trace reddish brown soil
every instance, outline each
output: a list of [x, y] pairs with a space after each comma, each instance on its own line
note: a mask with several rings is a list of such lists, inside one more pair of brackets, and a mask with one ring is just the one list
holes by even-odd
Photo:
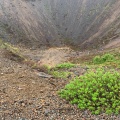
[[[4, 50], [0, 50], [0, 120], [120, 120], [120, 116], [108, 116], [104, 114], [102, 114], [98, 116], [92, 115], [87, 111], [80, 111], [75, 105], [71, 105], [67, 102], [59, 97], [57, 93], [57, 91], [64, 87], [69, 81], [69, 79], [59, 79], [49, 78], [51, 79], [45, 78], [41, 78], [36, 74], [34, 70], [29, 67], [25, 64], [19, 63], [17, 61], [9, 60], [12, 59], [6, 56], [5, 57], [5, 52]], [[72, 52], [71, 55], [73, 55]]]

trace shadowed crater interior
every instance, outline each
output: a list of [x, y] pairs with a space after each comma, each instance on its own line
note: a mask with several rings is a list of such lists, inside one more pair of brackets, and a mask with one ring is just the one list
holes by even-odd
[[0, 3], [0, 37], [6, 41], [13, 43], [21, 43], [27, 45], [33, 45], [39, 47], [42, 45], [53, 46], [58, 46], [62, 44], [73, 45], [83, 49], [101, 47], [109, 42], [119, 38], [120, 30], [120, 0], [1, 0]]

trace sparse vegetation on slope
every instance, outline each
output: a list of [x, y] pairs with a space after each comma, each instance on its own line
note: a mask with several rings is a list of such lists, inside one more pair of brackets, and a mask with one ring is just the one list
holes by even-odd
[[[120, 54], [119, 50], [115, 51], [99, 53], [97, 55], [87, 56], [85, 60], [80, 60], [77, 64], [73, 62], [66, 62], [59, 64], [52, 68], [46, 65], [44, 65], [40, 64], [33, 60], [28, 58], [26, 60], [21, 53], [20, 55], [20, 50], [12, 45], [8, 44], [9, 43], [4, 43], [0, 40], [0, 48], [7, 52], [6, 54], [10, 61], [13, 60], [17, 62], [18, 62], [19, 58], [24, 58], [21, 60], [25, 61], [23, 63], [28, 65], [30, 69], [36, 69], [31, 72], [34, 76], [35, 76], [39, 74], [39, 73], [44, 72], [51, 75], [52, 76], [48, 82], [56, 88], [55, 86], [59, 86], [57, 90], [60, 90], [59, 93], [60, 97], [64, 98], [72, 104], [76, 104], [80, 110], [79, 112], [89, 111], [89, 114], [95, 114], [97, 115], [102, 113], [111, 114], [116, 114], [116, 115], [120, 114]], [[53, 83], [54, 79], [55, 81], [59, 80], [59, 85], [55, 82]], [[71, 80], [69, 79], [72, 79], [70, 83], [68, 85], [67, 83]], [[38, 78], [38, 82], [41, 79], [43, 78]], [[38, 74], [33, 74], [33, 72], [38, 73]], [[64, 87], [62, 86], [66, 84], [65, 89]], [[59, 88], [64, 88], [61, 90]], [[4, 72], [2, 75], [4, 76]], [[45, 85], [46, 87], [46, 83], [44, 83]], [[32, 82], [34, 77], [32, 79]], [[62, 80], [62, 85], [61, 83]]]
[[19, 61], [20, 62], [25, 60], [25, 57], [22, 55], [17, 47], [15, 47], [12, 45], [8, 43], [6, 43], [1, 40], [0, 41], [0, 49], [4, 49], [5, 51], [5, 56], [10, 58], [11, 59], [15, 61]]
[[[77, 64], [79, 64], [84, 67], [84, 66], [88, 66], [88, 68], [89, 68], [85, 74], [79, 77], [76, 77], [60, 91], [59, 90], [59, 95], [63, 98], [69, 101], [73, 104], [77, 104], [80, 109], [82, 110], [86, 110], [86, 109], [90, 111], [94, 114], [100, 114], [104, 112], [107, 114], [120, 114], [120, 52], [119, 50], [116, 50], [112, 51], [96, 55], [96, 56], [92, 54], [93, 55], [84, 56], [78, 59], [77, 57]], [[82, 62], [82, 59], [85, 59], [85, 62]], [[74, 60], [76, 64], [75, 58], [72, 62], [74, 63]], [[89, 60], [88, 58], [89, 56]]]

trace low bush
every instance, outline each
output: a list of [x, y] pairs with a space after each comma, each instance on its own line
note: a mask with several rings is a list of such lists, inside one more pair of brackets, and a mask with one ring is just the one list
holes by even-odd
[[96, 64], [101, 64], [106, 62], [110, 62], [115, 60], [115, 57], [111, 54], [107, 53], [101, 56], [95, 56], [93, 59], [93, 63]]
[[67, 68], [67, 69], [77, 66], [75, 64], [68, 62], [60, 64], [59, 63], [56, 67], [56, 68], [61, 69]]
[[120, 112], [120, 73], [117, 72], [113, 70], [111, 71], [107, 71], [102, 68], [100, 68], [95, 71], [97, 72], [90, 71], [83, 75], [84, 76], [77, 77], [68, 84], [65, 87], [65, 88], [60, 91], [59, 90], [59, 95], [63, 98], [69, 101], [70, 101], [71, 104], [77, 104], [80, 109], [83, 110], [87, 109], [93, 113], [94, 114], [99, 114], [103, 112], [104, 112], [107, 114], [116, 113], [114, 114], [119, 114]]
[[66, 78], [70, 76], [72, 74], [70, 72], [58, 71], [51, 71], [50, 74], [54, 76], [56, 78]]

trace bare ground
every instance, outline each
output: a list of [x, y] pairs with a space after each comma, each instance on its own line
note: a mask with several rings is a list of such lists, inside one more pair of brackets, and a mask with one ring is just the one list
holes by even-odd
[[120, 47], [120, 37], [115, 40], [108, 43], [105, 47], [105, 49], [112, 48]]
[[[120, 116], [112, 116], [114, 115], [109, 116], [102, 114], [98, 116], [92, 115], [87, 111], [81, 111], [76, 107], [78, 106], [71, 105], [66, 101], [62, 99], [58, 96], [57, 91], [64, 87], [69, 81], [69, 79], [64, 79], [46, 78], [42, 78], [38, 76], [37, 77], [36, 71], [35, 71], [25, 64], [19, 63], [15, 61], [11, 60], [11, 58], [7, 57], [6, 58], [5, 52], [4, 50], [0, 50], [0, 120], [120, 120]], [[29, 50], [25, 49], [21, 51], [25, 55], [28, 57], [34, 58], [40, 65], [42, 60], [44, 63], [48, 63], [48, 65], [53, 65], [53, 66], [58, 63], [65, 61], [70, 57], [74, 57], [77, 55], [81, 55], [82, 53], [75, 52], [67, 49], [57, 49], [53, 48], [55, 49], [50, 49], [45, 51], [35, 50]], [[53, 59], [55, 64], [51, 63]], [[43, 56], [43, 52], [44, 54], [46, 56]]]

